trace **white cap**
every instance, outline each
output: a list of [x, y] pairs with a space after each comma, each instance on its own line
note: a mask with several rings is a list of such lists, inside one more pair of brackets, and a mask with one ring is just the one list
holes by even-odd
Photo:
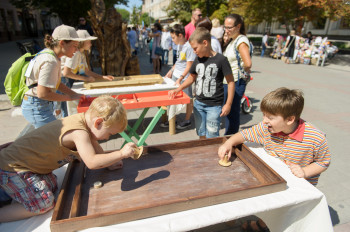
[[65, 25], [62, 24], [54, 29], [52, 36], [53, 39], [58, 40], [67, 40], [80, 41], [84, 41], [87, 39], [83, 39], [79, 38], [79, 37], [75, 29], [72, 27]]
[[94, 36], [90, 36], [90, 35], [87, 30], [77, 30], [77, 35], [78, 33], [79, 38], [84, 39], [84, 41], [89, 40], [95, 40], [98, 38]]

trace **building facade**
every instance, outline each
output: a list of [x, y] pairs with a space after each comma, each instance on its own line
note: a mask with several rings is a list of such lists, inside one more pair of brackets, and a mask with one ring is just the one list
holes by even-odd
[[61, 21], [57, 15], [53, 14], [49, 14], [48, 11], [42, 10], [19, 9], [12, 5], [9, 0], [0, 0], [0, 42], [4, 42], [17, 40], [34, 37], [40, 37], [44, 35], [44, 33], [51, 33], [53, 29], [57, 26], [61, 24]]
[[173, 21], [173, 19], [169, 17], [168, 16], [165, 10], [170, 4], [171, 0], [143, 0], [142, 11], [142, 13], [147, 13], [156, 20], [159, 20], [161, 24], [162, 23], [169, 23]]

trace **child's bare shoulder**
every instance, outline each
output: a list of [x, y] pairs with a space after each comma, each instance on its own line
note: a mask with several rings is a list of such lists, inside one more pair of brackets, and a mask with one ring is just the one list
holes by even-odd
[[89, 141], [91, 144], [90, 134], [86, 131], [82, 129], [72, 129], [74, 130], [67, 131], [62, 137], [62, 142], [65, 143], [75, 143], [81, 141]]

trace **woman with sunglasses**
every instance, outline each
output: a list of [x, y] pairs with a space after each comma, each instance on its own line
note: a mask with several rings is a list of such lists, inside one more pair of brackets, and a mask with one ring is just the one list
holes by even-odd
[[[230, 113], [226, 116], [225, 121], [225, 135], [229, 135], [234, 134], [239, 131], [240, 119], [240, 102], [246, 88], [246, 82], [244, 79], [245, 74], [241, 71], [244, 69], [244, 72], [249, 74], [251, 69], [252, 63], [250, 55], [250, 43], [246, 35], [244, 22], [242, 16], [235, 14], [231, 14], [225, 18], [224, 25], [224, 29], [226, 35], [230, 41], [225, 49], [223, 53], [228, 59], [234, 76], [235, 86], [235, 92], [233, 101]], [[227, 96], [227, 83], [224, 83], [225, 100]]]

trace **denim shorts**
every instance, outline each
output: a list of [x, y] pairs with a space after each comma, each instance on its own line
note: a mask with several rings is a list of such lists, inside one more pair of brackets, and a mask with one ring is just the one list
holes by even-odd
[[4, 197], [8, 196], [10, 197], [24, 206], [26, 210], [34, 213], [45, 212], [53, 208], [55, 202], [54, 193], [57, 189], [57, 183], [56, 176], [52, 173], [42, 175], [30, 172], [22, 172], [18, 173], [14, 172], [8, 172], [0, 169], [0, 182], [1, 190], [6, 194], [0, 194]]
[[52, 121], [56, 120], [55, 116], [54, 115], [54, 105], [52, 101], [49, 101], [25, 95], [24, 99], [23, 99], [21, 107], [24, 118], [36, 128], [38, 128]]
[[[193, 98], [192, 89], [192, 85], [190, 85], [190, 86], [184, 89], [183, 88], [183, 92], [185, 92], [191, 99]], [[177, 78], [173, 76], [172, 75], [172, 80], [175, 82], [179, 79]], [[181, 84], [186, 80], [182, 80], [180, 84]]]
[[198, 137], [199, 136], [206, 136], [206, 138], [210, 138], [219, 137], [220, 125], [221, 120], [220, 115], [222, 110], [222, 106], [209, 106], [197, 100], [194, 100], [194, 111], [195, 125]]

